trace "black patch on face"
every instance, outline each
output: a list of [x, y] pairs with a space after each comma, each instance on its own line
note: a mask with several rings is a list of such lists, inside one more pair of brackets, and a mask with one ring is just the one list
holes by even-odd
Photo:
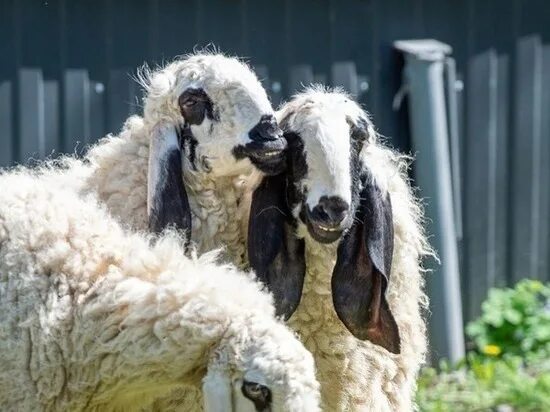
[[218, 116], [214, 112], [213, 104], [210, 98], [202, 88], [188, 88], [180, 96], [178, 100], [180, 111], [185, 120], [185, 124], [196, 125], [200, 125], [206, 117], [211, 120], [218, 120]]
[[241, 387], [242, 394], [248, 399], [254, 403], [256, 411], [265, 411], [269, 409], [271, 405], [272, 399], [271, 391], [266, 386], [253, 382], [244, 381]]
[[182, 127], [177, 130], [178, 136], [179, 145], [182, 151], [189, 161], [194, 171], [198, 170], [197, 169], [196, 164], [196, 149], [198, 145], [198, 141], [193, 135], [190, 128], [189, 124], [186, 124]]
[[306, 193], [303, 193], [299, 183], [306, 177], [308, 170], [303, 140], [300, 135], [294, 132], [287, 132], [283, 134], [288, 143], [287, 154], [287, 179], [289, 179], [287, 187], [287, 199], [289, 206], [291, 209], [296, 205], [302, 203], [305, 199]]
[[350, 144], [351, 148], [350, 159], [351, 185], [352, 203], [350, 212], [354, 214], [360, 199], [359, 200], [360, 189], [362, 185], [361, 181], [362, 169], [362, 164], [360, 158], [360, 153], [365, 143], [369, 141], [370, 137], [368, 133], [368, 124], [367, 120], [363, 118], [359, 118], [356, 124], [348, 120], [350, 127]]

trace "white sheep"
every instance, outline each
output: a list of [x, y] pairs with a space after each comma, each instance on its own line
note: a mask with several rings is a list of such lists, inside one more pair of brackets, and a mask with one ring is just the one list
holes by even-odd
[[422, 228], [422, 208], [413, 195], [406, 173], [408, 165], [406, 158], [381, 144], [366, 113], [343, 92], [326, 90], [316, 87], [297, 95], [278, 112], [278, 119], [288, 141], [289, 148], [288, 171], [278, 176], [266, 177], [253, 195], [249, 231], [249, 256], [252, 266], [274, 294], [278, 314], [289, 318], [288, 323], [300, 336], [306, 347], [313, 353], [320, 381], [323, 409], [329, 411], [408, 411], [413, 409], [417, 372], [424, 361], [427, 348], [426, 325], [423, 317], [428, 301], [424, 292], [421, 259], [431, 252]]
[[181, 238], [172, 234], [162, 237], [152, 246], [148, 237], [138, 234], [127, 234], [92, 196], [77, 196], [72, 187], [64, 187], [70, 181], [62, 170], [44, 167], [38, 171], [20, 170], [0, 173], [0, 388], [0, 411], [135, 411], [182, 384], [203, 388], [206, 411], [316, 411], [319, 396], [312, 357], [290, 331], [275, 319], [271, 297], [260, 290], [257, 282], [232, 267], [215, 265], [212, 254], [190, 259], [183, 255]]
[[[82, 193], [95, 193], [119, 221], [133, 229], [143, 230], [149, 228], [158, 233], [170, 225], [186, 231], [191, 230], [191, 240], [200, 253], [223, 247], [224, 259], [242, 268], [246, 267], [246, 227], [249, 217], [242, 212], [247, 209], [245, 196], [251, 183], [258, 179], [258, 170], [270, 174], [280, 172], [284, 157], [285, 142], [275, 120], [274, 112], [265, 91], [251, 69], [241, 61], [218, 54], [202, 53], [185, 57], [153, 72], [145, 69], [139, 76], [145, 92], [143, 117], [135, 116], [129, 118], [119, 136], [110, 136], [91, 148], [83, 164], [73, 161], [67, 173], [80, 177]], [[189, 391], [178, 401], [184, 410], [195, 410], [197, 405]]]
[[128, 119], [121, 133], [104, 139], [90, 149], [83, 163], [72, 161], [67, 174], [77, 176], [82, 193], [96, 193], [115, 218], [132, 229], [159, 231], [170, 225], [183, 230], [192, 230], [191, 238], [200, 253], [224, 246], [226, 260], [244, 267], [246, 251], [246, 217], [241, 216], [240, 203], [246, 188], [246, 178], [259, 169], [269, 174], [279, 172], [283, 163], [285, 142], [275, 120], [274, 113], [265, 91], [251, 69], [241, 61], [218, 54], [202, 54], [187, 56], [153, 72], [145, 70], [139, 75], [145, 90], [143, 117], [135, 116]]

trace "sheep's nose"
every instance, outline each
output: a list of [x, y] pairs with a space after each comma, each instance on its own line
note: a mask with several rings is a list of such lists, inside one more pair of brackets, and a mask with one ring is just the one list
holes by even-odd
[[334, 228], [339, 227], [349, 214], [349, 204], [338, 196], [322, 196], [319, 202], [312, 210], [309, 217], [318, 224], [322, 224]]
[[264, 115], [256, 125], [250, 130], [249, 135], [250, 139], [257, 142], [270, 141], [276, 140], [282, 138], [282, 132], [278, 125], [276, 120], [273, 115]]

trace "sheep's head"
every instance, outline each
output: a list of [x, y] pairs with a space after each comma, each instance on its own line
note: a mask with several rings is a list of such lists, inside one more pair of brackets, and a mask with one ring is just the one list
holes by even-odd
[[251, 171], [254, 166], [267, 174], [279, 173], [284, 168], [284, 151], [286, 143], [278, 126], [268, 98], [258, 79], [248, 66], [236, 59], [214, 54], [198, 54], [179, 60], [155, 72], [142, 76], [146, 92], [144, 111], [144, 119], [151, 132], [151, 144], [149, 166], [148, 205], [151, 229], [158, 232], [170, 224], [189, 231], [191, 221], [189, 207], [182, 179], [182, 169], [214, 176], [234, 176]]
[[205, 411], [210, 412], [234, 411], [243, 412], [263, 411], [278, 412], [313, 412], [319, 410], [319, 385], [315, 377], [314, 363], [311, 355], [287, 328], [270, 320], [267, 325], [262, 319], [263, 328], [242, 334], [242, 328], [224, 342], [214, 353], [209, 365], [207, 374], [203, 381], [203, 388], [205, 403]]
[[254, 194], [249, 225], [249, 258], [259, 277], [274, 293], [278, 313], [289, 318], [299, 304], [305, 274], [304, 239], [295, 234], [307, 232], [311, 242], [326, 243], [338, 242], [337, 257], [332, 276], [333, 303], [338, 316], [352, 334], [361, 339], [367, 339], [395, 353], [399, 353], [400, 341], [398, 329], [385, 297], [390, 274], [393, 249], [393, 222], [390, 195], [379, 185], [371, 167], [364, 162], [363, 150], [376, 141], [374, 129], [367, 114], [344, 93], [315, 88], [298, 95], [280, 110], [279, 119], [289, 146], [286, 172], [278, 176], [266, 177]]

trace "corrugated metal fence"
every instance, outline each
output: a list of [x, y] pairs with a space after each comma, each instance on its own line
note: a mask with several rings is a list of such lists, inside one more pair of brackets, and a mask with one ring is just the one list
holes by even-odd
[[458, 94], [461, 175], [457, 182], [462, 204], [461, 269], [465, 321], [476, 316], [489, 286], [510, 284], [523, 276], [550, 280], [550, 115], [550, 45], [549, 4], [543, 0], [471, 0], [442, 2], [438, 0], [298, 0], [294, 1], [242, 0], [104, 0], [95, 2], [0, 0], [0, 165], [6, 165], [48, 155], [55, 151], [78, 151], [108, 132], [117, 132], [128, 114], [140, 112], [139, 89], [130, 76], [144, 60], [153, 64], [191, 50], [197, 44], [214, 43], [227, 52], [249, 57], [277, 105], [303, 83], [317, 81], [344, 86], [352, 90], [373, 114], [376, 125], [398, 147], [407, 151], [409, 142], [406, 104], [398, 111], [391, 104], [401, 84], [401, 61], [390, 45], [395, 39], [432, 37], [452, 45], [459, 75]]
[[[110, 70], [107, 86], [101, 82], [91, 80], [88, 71], [84, 69], [67, 69], [60, 80], [45, 80], [41, 68], [23, 68], [18, 71], [17, 82], [12, 82], [8, 80], [0, 81], [0, 131], [2, 138], [0, 142], [0, 166], [7, 166], [16, 162], [25, 162], [29, 159], [40, 159], [64, 152], [81, 154], [85, 148], [109, 132], [116, 133], [130, 114], [141, 113], [141, 91], [132, 74], [135, 70]], [[304, 85], [311, 84], [315, 81], [343, 87], [356, 96], [368, 87], [367, 79], [357, 74], [355, 62], [337, 62], [332, 65], [330, 84], [326, 78], [315, 79], [311, 65], [299, 65], [291, 67], [289, 75], [293, 85], [291, 90], [296, 91]], [[269, 69], [265, 66], [259, 66], [255, 68], [265, 87], [269, 89], [273, 101], [281, 101], [281, 82], [269, 80]], [[16, 128], [13, 123], [13, 119], [17, 119]]]
[[466, 317], [470, 319], [479, 313], [480, 302], [484, 299], [489, 287], [512, 284], [524, 277], [550, 281], [549, 253], [550, 247], [550, 45], [543, 45], [539, 36], [529, 36], [518, 39], [513, 61], [509, 56], [490, 49], [472, 57], [468, 63], [466, 113], [466, 130], [464, 134], [463, 169], [463, 183], [462, 187], [464, 211], [463, 296]]

